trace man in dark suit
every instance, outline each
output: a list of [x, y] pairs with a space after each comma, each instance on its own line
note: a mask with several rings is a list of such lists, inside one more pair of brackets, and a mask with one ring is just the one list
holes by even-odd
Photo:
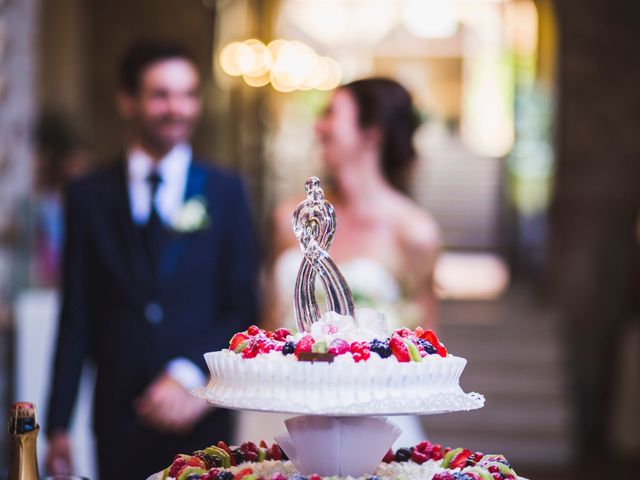
[[99, 471], [102, 480], [141, 480], [170, 463], [174, 454], [202, 448], [219, 439], [229, 440], [232, 420], [228, 411], [211, 408], [188, 392], [207, 380], [203, 353], [224, 348], [234, 332], [242, 330], [257, 319], [255, 287], [257, 260], [249, 209], [241, 181], [236, 176], [202, 164], [193, 156], [188, 142], [200, 114], [199, 75], [193, 62], [180, 46], [147, 43], [131, 47], [121, 62], [118, 99], [119, 109], [131, 127], [124, 154], [113, 164], [71, 185], [67, 193], [67, 233], [64, 262], [63, 299], [49, 408], [47, 468], [55, 473], [69, 468], [72, 460], [67, 430], [84, 358], [94, 360], [97, 370], [93, 425], [97, 438]]

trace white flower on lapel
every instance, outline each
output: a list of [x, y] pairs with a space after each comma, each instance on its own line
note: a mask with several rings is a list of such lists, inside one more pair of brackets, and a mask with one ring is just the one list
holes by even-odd
[[205, 200], [200, 197], [193, 197], [183, 203], [172, 223], [173, 230], [179, 233], [189, 233], [201, 230], [207, 227], [210, 221]]

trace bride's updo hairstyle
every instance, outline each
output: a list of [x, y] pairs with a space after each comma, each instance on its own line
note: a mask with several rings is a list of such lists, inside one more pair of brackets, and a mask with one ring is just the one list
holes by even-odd
[[349, 83], [341, 87], [351, 94], [357, 105], [359, 126], [364, 129], [375, 127], [379, 128], [382, 136], [381, 153], [381, 165], [386, 179], [396, 188], [404, 192], [408, 190], [408, 182], [416, 154], [412, 140], [413, 135], [419, 124], [419, 119], [414, 109], [411, 97], [408, 91], [396, 81], [385, 78], [368, 78]]

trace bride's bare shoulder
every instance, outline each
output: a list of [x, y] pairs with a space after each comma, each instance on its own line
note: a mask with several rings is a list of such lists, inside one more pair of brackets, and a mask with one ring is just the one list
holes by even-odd
[[420, 251], [426, 253], [431, 253], [439, 249], [441, 242], [441, 233], [437, 222], [433, 216], [425, 209], [416, 204], [413, 200], [403, 195], [398, 194], [395, 203], [397, 227], [401, 242], [415, 251]]

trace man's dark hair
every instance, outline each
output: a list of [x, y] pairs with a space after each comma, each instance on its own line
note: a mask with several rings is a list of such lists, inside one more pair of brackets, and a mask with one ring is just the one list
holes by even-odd
[[120, 60], [118, 71], [118, 87], [131, 94], [137, 94], [139, 90], [141, 77], [144, 70], [152, 64], [161, 61], [178, 58], [186, 60], [196, 65], [194, 58], [190, 53], [182, 44], [171, 41], [140, 41], [133, 44], [125, 51]]

